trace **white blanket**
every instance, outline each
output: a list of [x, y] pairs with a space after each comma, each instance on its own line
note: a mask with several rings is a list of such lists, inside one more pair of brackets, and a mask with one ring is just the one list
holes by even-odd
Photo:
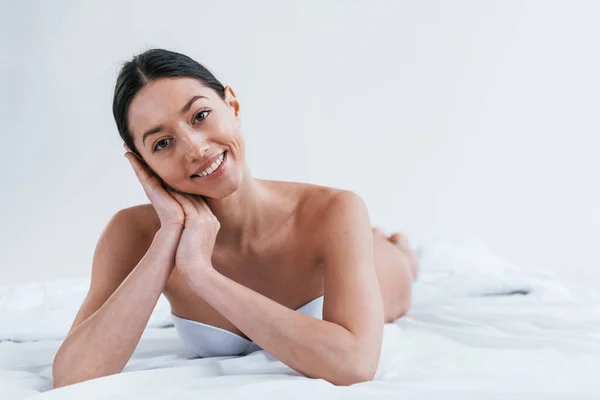
[[[336, 387], [323, 380], [305, 378], [262, 351], [243, 357], [195, 358], [183, 347], [168, 319], [168, 304], [161, 299], [133, 356], [122, 373], [51, 391], [51, 362], [87, 290], [88, 281], [82, 280], [59, 281], [3, 288], [0, 292], [0, 338], [9, 339], [0, 342], [0, 399], [47, 398], [142, 398], [146, 399], [255, 397], [280, 398], [396, 398], [427, 399], [506, 398], [549, 399], [600, 398], [600, 384], [596, 376], [600, 370], [600, 302], [597, 292], [582, 290], [558, 281], [551, 274], [526, 272], [494, 255], [482, 244], [474, 240], [433, 240], [420, 249], [421, 272], [414, 291], [415, 301], [408, 315], [385, 326], [382, 354], [375, 381], [346, 387]], [[488, 296], [512, 291], [530, 291], [528, 295]]]

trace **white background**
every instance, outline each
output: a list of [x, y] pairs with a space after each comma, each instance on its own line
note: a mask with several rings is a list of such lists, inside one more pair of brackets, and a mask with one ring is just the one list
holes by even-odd
[[0, 284], [68, 277], [89, 277], [94, 247], [109, 218], [121, 208], [148, 202], [125, 157], [111, 112], [113, 88], [120, 63], [153, 46], [183, 52], [208, 67], [223, 83], [232, 86], [240, 99], [250, 170], [258, 178], [308, 182], [354, 190], [367, 202], [373, 223], [387, 231], [404, 231], [416, 247], [435, 235], [471, 234], [484, 240], [497, 254], [524, 267], [557, 271], [561, 276], [599, 282], [600, 172], [600, 1], [156, 1], [3, 1], [0, 16], [0, 109], [1, 115]]

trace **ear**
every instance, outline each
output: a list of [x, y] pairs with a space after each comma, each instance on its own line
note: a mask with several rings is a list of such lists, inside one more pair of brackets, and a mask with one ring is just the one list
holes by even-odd
[[239, 119], [240, 115], [239, 113], [240, 107], [239, 101], [238, 100], [233, 90], [230, 86], [226, 86], [224, 90], [225, 99], [224, 100], [228, 107], [230, 107], [234, 113], [235, 117]]

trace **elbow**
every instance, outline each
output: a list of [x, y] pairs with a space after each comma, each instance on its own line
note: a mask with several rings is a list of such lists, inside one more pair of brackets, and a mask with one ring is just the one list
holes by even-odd
[[73, 365], [66, 359], [64, 354], [60, 354], [60, 348], [59, 351], [55, 357], [53, 361], [52, 368], [52, 380], [53, 390], [61, 387], [70, 385], [86, 380], [74, 373]]
[[341, 372], [335, 379], [332, 383], [337, 386], [348, 386], [360, 383], [373, 381], [376, 372], [376, 368], [369, 368], [362, 366], [358, 365], [351, 368], [348, 368], [344, 371], [339, 371]]
[[346, 342], [346, 346], [344, 346], [344, 350], [340, 349], [343, 356], [339, 358], [336, 373], [330, 382], [338, 386], [348, 386], [365, 382], [374, 381], [379, 364], [381, 351], [381, 340], [375, 341], [371, 338], [361, 338], [354, 337], [351, 343]]
[[119, 371], [110, 372], [104, 369], [98, 369], [98, 366], [95, 366], [91, 369], [85, 367], [79, 364], [74, 366], [69, 360], [55, 358], [52, 367], [52, 380], [53, 388], [56, 389], [61, 387], [75, 384], [86, 381], [103, 377], [114, 374], [121, 372]]
[[338, 373], [335, 378], [331, 383], [338, 386], [348, 386], [360, 383], [373, 381], [375, 377], [378, 365], [379, 359], [377, 354], [364, 355], [356, 354], [349, 355], [343, 367], [338, 369]]
[[62, 345], [58, 350], [54, 357], [52, 365], [52, 384], [54, 389], [64, 386], [62, 377], [61, 368], [60, 354], [62, 349]]
[[55, 363], [52, 370], [52, 381], [53, 389], [57, 389], [66, 386], [71, 385], [88, 380], [94, 377], [86, 377], [76, 376], [67, 372], [61, 372], [59, 368], [58, 370]]
[[65, 375], [60, 372], [59, 373], [60, 368], [60, 364], [58, 363], [56, 359], [55, 359], [52, 366], [52, 381], [53, 389], [55, 389], [68, 385], [68, 382], [65, 381], [64, 376]]
[[348, 386], [360, 383], [373, 381], [376, 371], [371, 369], [357, 367], [345, 373], [344, 376], [340, 377], [339, 382], [335, 383], [336, 385], [341, 386]]
[[57, 389], [62, 387], [64, 386], [66, 386], [70, 383], [67, 383], [61, 380], [59, 380], [56, 378], [54, 378], [53, 381], [53, 389]]
[[53, 361], [52, 370], [52, 374], [53, 382], [52, 380], [53, 388], [56, 389], [73, 383], [75, 382], [69, 382], [67, 374], [63, 370], [64, 363], [57, 355]]

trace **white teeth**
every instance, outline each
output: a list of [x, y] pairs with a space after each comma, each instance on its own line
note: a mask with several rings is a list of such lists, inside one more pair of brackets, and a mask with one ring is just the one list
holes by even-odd
[[208, 168], [200, 173], [200, 176], [204, 177], [205, 176], [209, 175], [217, 169], [219, 165], [223, 162], [224, 158], [224, 153], [222, 153], [220, 157]]

